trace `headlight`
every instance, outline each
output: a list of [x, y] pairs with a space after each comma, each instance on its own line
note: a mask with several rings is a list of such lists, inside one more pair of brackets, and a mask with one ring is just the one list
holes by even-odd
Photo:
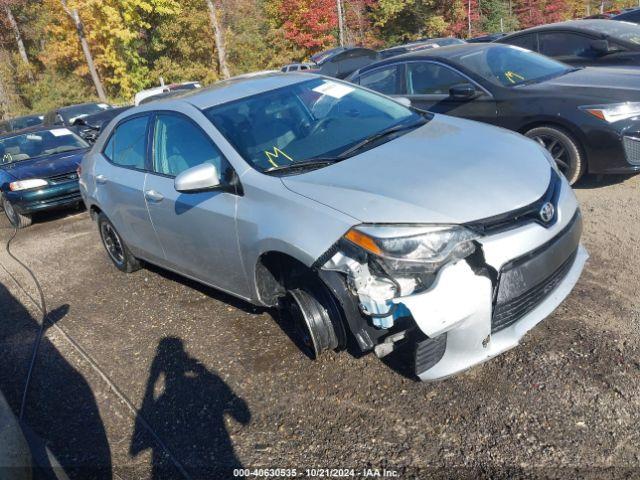
[[624, 103], [589, 106], [581, 106], [580, 109], [596, 117], [609, 123], [613, 123], [622, 120], [640, 116], [640, 102], [626, 102]]
[[461, 226], [373, 226], [364, 225], [353, 228], [345, 234], [345, 238], [354, 244], [380, 259], [391, 273], [400, 275], [405, 274], [414, 274], [435, 273], [440, 267], [449, 262], [462, 259], [474, 252], [475, 248], [473, 241], [479, 237], [471, 231]]
[[9, 185], [10, 190], [13, 191], [31, 189], [48, 185], [47, 181], [43, 179], [26, 179], [28, 180], [23, 180], [12, 182]]

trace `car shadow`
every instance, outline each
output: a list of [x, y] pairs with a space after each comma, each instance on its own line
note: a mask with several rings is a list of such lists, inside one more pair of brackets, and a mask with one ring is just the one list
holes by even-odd
[[579, 190], [595, 189], [620, 184], [633, 177], [638, 174], [618, 174], [602, 175], [588, 174], [584, 176], [577, 182], [573, 186], [574, 189]]
[[[44, 445], [51, 452], [66, 474], [71, 478], [111, 479], [112, 475], [111, 452], [96, 400], [90, 386], [83, 376], [65, 357], [47, 337], [43, 335], [29, 387], [23, 422], [23, 427], [30, 441], [34, 460], [38, 466], [36, 478], [48, 478], [52, 475], [51, 468]], [[39, 322], [5, 286], [0, 283], [0, 388], [14, 412], [18, 415], [33, 348], [39, 329]], [[47, 329], [67, 315], [70, 306], [63, 305], [49, 312], [46, 321]]]
[[214, 299], [225, 303], [246, 313], [253, 314], [260, 314], [269, 309], [263, 307], [255, 306], [239, 298], [203, 284], [195, 280], [192, 280], [179, 274], [155, 265], [144, 262], [144, 268], [170, 281], [184, 285]]
[[[247, 425], [251, 419], [251, 413], [245, 401], [236, 395], [220, 377], [186, 352], [182, 339], [175, 337], [166, 337], [159, 341], [149, 373], [144, 395], [130, 443], [129, 453], [134, 457], [146, 450], [152, 450], [152, 479], [174, 478], [182, 474], [194, 478], [231, 478], [234, 469], [243, 467], [234, 451], [233, 445], [225, 423], [225, 417], [229, 416], [242, 425]], [[154, 432], [158, 438], [151, 437], [150, 430]]]

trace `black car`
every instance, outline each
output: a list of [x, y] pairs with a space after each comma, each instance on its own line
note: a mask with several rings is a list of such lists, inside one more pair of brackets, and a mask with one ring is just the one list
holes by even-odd
[[613, 20], [629, 22], [640, 24], [640, 8], [634, 8], [624, 11], [617, 15], [610, 17]]
[[480, 43], [446, 47], [408, 54], [372, 64], [354, 73], [348, 80], [385, 94], [407, 97], [416, 108], [490, 123], [519, 132], [535, 140], [547, 149], [569, 181], [574, 184], [585, 171], [598, 174], [640, 172], [640, 72], [632, 69], [608, 68], [575, 68], [521, 48], [493, 43]]
[[[76, 129], [77, 133], [85, 140], [92, 144], [97, 138], [99, 134], [111, 120], [121, 113], [132, 107], [130, 106], [111, 108], [100, 112], [75, 119], [73, 125]], [[148, 97], [151, 99], [156, 97]]]
[[40, 125], [43, 123], [44, 117], [43, 115], [36, 114], [34, 115], [30, 115], [18, 117], [10, 119], [0, 122], [0, 134], [15, 131], [34, 126]]
[[114, 107], [106, 103], [86, 103], [60, 107], [50, 111], [45, 114], [44, 121], [44, 126], [73, 126], [75, 120], [82, 117], [105, 111]]
[[508, 33], [493, 33], [491, 34], [483, 35], [467, 39], [466, 41], [469, 43], [484, 43], [493, 42], [498, 40], [508, 35]]
[[435, 48], [457, 44], [464, 44], [465, 41], [457, 38], [449, 37], [444, 37], [442, 38], [436, 38], [425, 40], [412, 42], [405, 44], [392, 47], [379, 51], [380, 60], [403, 54], [426, 49]]
[[535, 27], [511, 34], [501, 38], [496, 42], [518, 46], [537, 52], [574, 66], [635, 66], [640, 67], [640, 25], [633, 24], [626, 22], [618, 22], [607, 20], [574, 20]]
[[354, 71], [379, 59], [379, 54], [374, 50], [358, 47], [340, 47], [320, 53], [310, 57], [318, 67], [313, 69], [313, 73], [316, 73], [342, 79], [346, 77]]

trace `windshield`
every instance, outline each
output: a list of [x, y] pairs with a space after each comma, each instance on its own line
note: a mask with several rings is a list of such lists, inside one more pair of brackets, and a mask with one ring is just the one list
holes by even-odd
[[470, 71], [497, 85], [504, 86], [514, 86], [538, 82], [564, 74], [571, 70], [568, 66], [552, 59], [515, 46], [507, 45], [492, 45], [492, 46], [467, 53], [463, 53], [450, 57], [455, 61]]
[[32, 115], [34, 116], [17, 117], [19, 118], [11, 120], [12, 126], [14, 130], [19, 130], [21, 129], [39, 125], [43, 123], [43, 116]]
[[111, 106], [105, 103], [98, 104], [89, 104], [66, 107], [60, 110], [60, 113], [63, 117], [66, 123], [71, 124], [77, 119], [82, 117], [100, 112], [111, 108]]
[[338, 156], [371, 137], [375, 137], [391, 127], [412, 126], [424, 121], [423, 117], [408, 108], [382, 96], [347, 84], [319, 78], [241, 99], [230, 103], [210, 108], [204, 113], [244, 158], [258, 170], [264, 171], [310, 160]]
[[634, 23], [622, 21], [610, 21], [595, 21], [589, 24], [590, 28], [616, 39], [635, 44], [640, 46], [640, 25]]
[[0, 140], [0, 164], [8, 164], [54, 154], [88, 148], [89, 145], [83, 140], [66, 128], [56, 128], [58, 129], [45, 130], [2, 138]]

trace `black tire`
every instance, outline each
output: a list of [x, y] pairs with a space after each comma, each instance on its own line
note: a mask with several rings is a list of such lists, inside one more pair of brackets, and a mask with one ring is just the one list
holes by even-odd
[[328, 350], [336, 350], [344, 347], [346, 342], [342, 316], [337, 303], [329, 291], [321, 286], [304, 286], [288, 290], [283, 303], [287, 315], [294, 324], [298, 345], [308, 358], [315, 359]]
[[548, 126], [542, 126], [531, 129], [524, 135], [536, 141], [549, 151], [556, 161], [559, 169], [571, 185], [575, 184], [582, 176], [586, 169], [586, 162], [576, 141], [569, 133], [556, 127]]
[[6, 216], [12, 225], [20, 229], [30, 226], [32, 223], [32, 217], [28, 215], [21, 214], [16, 211], [13, 206], [7, 199], [3, 197], [2, 200], [2, 206]]
[[120, 270], [127, 273], [131, 273], [137, 270], [141, 267], [138, 259], [133, 256], [118, 232], [108, 218], [103, 213], [99, 213], [97, 222], [101, 239], [107, 253], [114, 265]]

